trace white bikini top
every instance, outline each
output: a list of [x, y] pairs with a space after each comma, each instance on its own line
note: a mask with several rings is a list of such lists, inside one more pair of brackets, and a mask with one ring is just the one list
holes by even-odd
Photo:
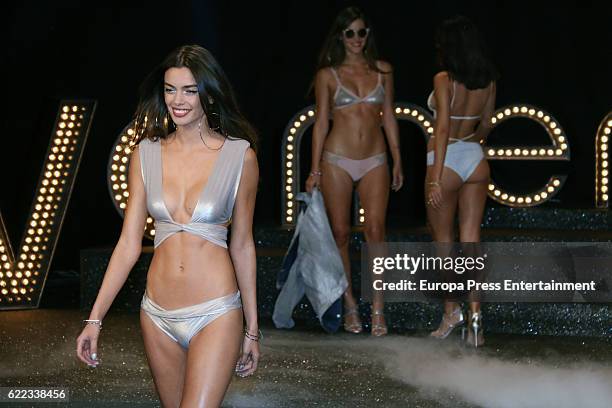
[[[427, 104], [429, 108], [433, 113], [435, 119], [437, 115], [436, 109], [434, 95], [435, 90], [432, 90], [427, 100]], [[481, 117], [480, 115], [468, 116], [450, 115], [450, 120], [467, 120], [480, 119]], [[456, 92], [456, 82], [452, 81], [453, 86], [453, 90], [450, 105], [450, 110], [452, 110], [454, 103]]]
[[244, 157], [246, 151], [250, 145], [248, 141], [241, 139], [231, 139], [227, 138], [222, 146], [214, 165], [213, 169], [199, 197], [191, 218], [189, 222], [185, 224], [178, 223], [173, 220], [165, 204], [163, 196], [161, 144], [159, 140], [155, 142], [145, 138], [138, 144], [141, 164], [141, 172], [144, 182], [148, 212], [155, 220], [154, 248], [158, 247], [161, 243], [172, 235], [181, 231], [191, 233], [227, 249], [227, 227], [232, 215], [236, 196], [242, 172]]

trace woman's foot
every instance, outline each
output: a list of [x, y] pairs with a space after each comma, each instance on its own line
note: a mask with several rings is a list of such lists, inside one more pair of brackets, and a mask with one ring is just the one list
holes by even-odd
[[445, 312], [443, 315], [442, 320], [437, 330], [430, 333], [430, 336], [439, 339], [444, 339], [449, 336], [452, 331], [457, 327], [463, 325], [465, 321], [461, 308], [458, 307], [449, 314]]
[[482, 314], [479, 310], [479, 312], [470, 312], [468, 318], [468, 333], [466, 341], [468, 345], [473, 346], [476, 348], [480, 346], [484, 345], [484, 340], [482, 320]]
[[372, 308], [372, 313], [371, 318], [372, 322], [371, 329], [371, 333], [373, 336], [380, 337], [385, 335], [389, 332], [385, 320], [384, 313], [384, 309], [376, 309]]
[[344, 330], [351, 333], [358, 334], [362, 332], [363, 328], [358, 309], [357, 304], [351, 308], [345, 308], [344, 319]]

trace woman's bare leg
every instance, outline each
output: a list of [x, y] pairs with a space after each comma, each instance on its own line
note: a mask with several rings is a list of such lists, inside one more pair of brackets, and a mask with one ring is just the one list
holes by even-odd
[[175, 408], [179, 407], [181, 399], [184, 380], [186, 359], [187, 353], [178, 343], [173, 340], [155, 324], [145, 312], [141, 308], [140, 313], [140, 319], [146, 355], [153, 377], [155, 386], [162, 404], [166, 408]]
[[[489, 167], [486, 160], [482, 160], [466, 182], [459, 191], [458, 205], [459, 211], [460, 242], [480, 242], [481, 227], [487, 195], [488, 182], [490, 178]], [[480, 302], [470, 302], [470, 308], [473, 313], [480, 311]]]
[[[389, 171], [386, 163], [371, 170], [362, 177], [359, 182], [357, 188], [361, 205], [365, 212], [364, 234], [366, 242], [371, 243], [380, 243], [385, 241], [386, 230], [385, 228], [386, 216], [390, 186], [390, 180]], [[377, 335], [386, 334], [386, 326], [383, 312], [384, 310], [384, 300], [381, 292], [375, 292], [373, 296], [372, 309], [372, 334]]]
[[208, 325], [194, 336], [189, 344], [183, 392], [180, 408], [211, 407], [216, 407], [220, 406], [233, 376], [238, 358], [243, 337], [243, 318], [242, 309], [235, 309], [223, 314]]
[[[353, 182], [351, 178], [345, 170], [326, 161], [322, 161], [320, 166], [322, 172], [320, 189], [322, 191], [329, 220], [334, 237], [337, 246], [342, 260], [348, 283], [348, 286], [344, 294], [345, 308], [354, 310], [357, 306], [357, 302], [353, 294], [349, 253], [349, 243], [351, 232], [350, 216], [353, 190]], [[349, 319], [348, 324], [355, 324], [360, 320], [356, 314], [345, 316]]]

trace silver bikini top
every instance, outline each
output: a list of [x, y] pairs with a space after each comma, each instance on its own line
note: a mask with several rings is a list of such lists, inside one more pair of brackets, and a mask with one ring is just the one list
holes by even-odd
[[380, 104], [384, 102], [385, 91], [381, 79], [381, 73], [378, 73], [378, 81], [376, 86], [369, 94], [362, 98], [356, 95], [342, 84], [335, 69], [331, 68], [333, 74], [337, 83], [337, 87], [334, 96], [334, 108], [338, 109], [354, 105], [359, 103]]
[[[434, 114], [434, 118], [438, 117], [435, 104], [434, 94], [434, 90], [432, 90], [427, 100], [427, 104], [429, 108]], [[481, 116], [479, 115], [468, 116], [450, 115], [450, 120], [467, 120], [480, 119]], [[450, 104], [450, 109], [452, 110], [454, 103], [456, 91], [456, 82], [452, 80], [453, 87], [453, 91]]]
[[185, 224], [178, 223], [173, 220], [166, 206], [163, 198], [162, 179], [161, 146], [160, 141], [154, 142], [148, 139], [143, 139], [139, 144], [141, 171], [145, 188], [148, 213], [155, 219], [154, 249], [158, 247], [162, 242], [172, 235], [181, 231], [191, 233], [227, 249], [227, 224], [231, 218], [242, 171], [245, 152], [250, 145], [248, 141], [241, 139], [228, 139], [223, 144], [207, 182], [199, 196], [197, 203], [189, 223]]

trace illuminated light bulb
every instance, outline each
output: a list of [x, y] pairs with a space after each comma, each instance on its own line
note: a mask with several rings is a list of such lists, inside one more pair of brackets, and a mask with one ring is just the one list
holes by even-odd
[[529, 109], [528, 113], [530, 114], [528, 115], [533, 115], [535, 114], [535, 110], [532, 108], [533, 109]]
[[122, 197], [121, 195], [115, 195], [115, 200], [119, 201], [123, 198]]
[[608, 137], [606, 136], [602, 136], [601, 138], [601, 142], [603, 143], [607, 143], [608, 141]]
[[512, 112], [510, 111], [512, 110], [508, 108], [504, 110], [504, 114], [506, 115], [510, 115]]
[[295, 134], [297, 130], [295, 128], [291, 128], [290, 131], [291, 134]]
[[543, 120], [548, 123], [550, 121], [550, 117], [547, 115], [543, 117]]
[[554, 155], [554, 151], [552, 149], [548, 149], [547, 152], [548, 155], [550, 156]]
[[509, 149], [508, 148], [505, 152], [506, 157], [507, 156], [511, 156], [512, 155], [512, 151]]
[[605, 135], [609, 135], [611, 132], [610, 128], [604, 128], [604, 133]]
[[432, 127], [430, 127], [427, 129], [428, 133], [432, 134], [434, 132], [434, 128]]
[[430, 126], [430, 122], [428, 121], [424, 121], [423, 124], [425, 127], [429, 127]]
[[602, 161], [602, 166], [603, 168], [607, 168], [608, 166], [608, 162], [609, 161], [606, 160]]
[[519, 107], [516, 106], [512, 108], [512, 112], [514, 113], [518, 113], [519, 111]]
[[287, 192], [290, 192], [292, 189], [292, 187], [288, 185], [285, 187], [285, 188]]
[[288, 136], [287, 141], [289, 142], [293, 142], [294, 138], [293, 136]]
[[560, 146], [561, 149], [563, 150], [567, 149], [568, 146], [566, 145], [568, 144], [562, 143]]
[[118, 168], [120, 172], [124, 172], [126, 171], [126, 167], [124, 165], [120, 165]]
[[494, 125], [497, 121], [497, 118], [493, 117], [492, 119], [491, 117], [491, 121]]
[[113, 174], [112, 176], [111, 174], [111, 181], [117, 181], [117, 176]]
[[561, 149], [557, 149], [555, 152], [555, 153], [557, 156], [561, 156], [563, 153]]
[[489, 190], [492, 191], [496, 188], [495, 187], [493, 184], [489, 184], [488, 187]]
[[289, 200], [293, 199], [293, 193], [289, 193], [288, 192], [287, 197]]
[[546, 151], [545, 149], [540, 149], [539, 152], [540, 155], [545, 155]]
[[531, 151], [531, 155], [534, 156], [538, 154], [536, 153], [538, 153], [536, 149], [532, 149]]
[[293, 218], [291, 217], [286, 217], [286, 221], [288, 222], [292, 222], [293, 220]]
[[60, 129], [64, 129], [66, 127], [66, 123], [64, 122], [60, 122], [58, 126], [59, 126]]
[[544, 113], [542, 111], [538, 111], [537, 114], [538, 117], [541, 118], [543, 117]]
[[608, 147], [608, 145], [606, 144], [601, 144], [600, 148], [601, 148], [602, 151], [607, 151]]
[[129, 193], [128, 191], [124, 191], [123, 194], [123, 196], [127, 198], [129, 197]]
[[603, 185], [607, 185], [608, 183], [608, 178], [602, 178], [601, 182], [602, 182]]
[[608, 176], [608, 170], [602, 170], [602, 176]]
[[292, 176], [292, 172], [293, 173], [291, 169], [288, 169], [286, 173], [288, 177], [289, 176]]
[[293, 207], [293, 203], [294, 202], [290, 201], [288, 203], [287, 201], [287, 205], [289, 208]]
[[62, 111], [65, 112], [69, 112], [69, 107], [67, 106], [63, 106]]
[[422, 122], [424, 120], [424, 116], [423, 115], [419, 115], [417, 119]]
[[522, 153], [524, 156], [528, 156], [529, 155], [529, 151], [526, 149], [525, 148], [522, 152]]
[[66, 120], [70, 117], [65, 113], [64, 113], [60, 115], [60, 116], [62, 120]]
[[549, 124], [550, 128], [555, 129], [557, 126], [558, 125], [554, 122], [552, 122]]
[[286, 167], [292, 167], [292, 163], [291, 161], [287, 161], [286, 163]]
[[608, 201], [608, 195], [606, 194], [602, 194], [602, 200], [604, 201]]
[[528, 108], [524, 106], [520, 108], [521, 113], [527, 113], [528, 109]]
[[495, 196], [500, 196], [501, 192], [500, 190], [495, 190], [494, 193]]
[[287, 155], [287, 159], [291, 160], [293, 159], [293, 155], [294, 154], [290, 153], [288, 154]]
[[523, 197], [518, 197], [517, 202], [519, 203], [523, 203], [524, 201]]
[[121, 209], [125, 209], [126, 208], [126, 204], [124, 203], [120, 203], [119, 206]]
[[301, 115], [299, 118], [302, 122], [306, 120], [308, 118], [304, 115]]
[[307, 114], [311, 117], [314, 116], [315, 112], [313, 110], [309, 110]]
[[288, 144], [287, 146], [287, 150], [291, 151], [293, 150], [293, 146], [292, 144]]
[[605, 185], [601, 187], [601, 192], [603, 193], [607, 193], [608, 189], [609, 188]]
[[294, 126], [295, 128], [299, 128], [301, 125], [301, 123], [297, 121], [295, 123], [294, 121]]
[[415, 110], [414, 109], [411, 113], [411, 116], [416, 117], [418, 114], [419, 113]]
[[[402, 113], [402, 109], [398, 107], [396, 107], [395, 112], [397, 114], [398, 114]], [[408, 109], [404, 109], [403, 111], [406, 115], [408, 110]]]
[[488, 150], [488, 155], [493, 156], [495, 155], [495, 150], [491, 149]]
[[503, 113], [499, 113], [496, 115], [498, 119], [502, 119], [504, 115]]
[[553, 133], [556, 135], [560, 135], [561, 133], [561, 129], [557, 128], [558, 129], [554, 129]]
[[532, 199], [529, 197], [528, 196], [525, 200], [525, 202], [529, 204], [530, 203], [532, 202]]
[[291, 215], [293, 214], [293, 210], [291, 209], [287, 209], [286, 213], [288, 214], [286, 215]]
[[517, 148], [514, 150], [514, 154], [516, 155], [520, 155], [521, 154], [521, 150]]
[[507, 200], [508, 198], [508, 194], [505, 193], [501, 195], [501, 197], [503, 200]]
[[504, 150], [503, 149], [499, 149], [497, 152], [498, 155], [501, 156], [504, 154]]
[[361, 216], [359, 219], [360, 222], [363, 223], [365, 222], [365, 217]]
[[293, 181], [293, 180], [290, 176], [287, 180], [287, 184], [291, 184]]
[[541, 200], [541, 196], [539, 195], [535, 195], [534, 198], [535, 201], [538, 202]]
[[359, 210], [359, 214], [363, 214], [361, 215], [365, 214], [365, 212], [364, 208], [360, 208]]

